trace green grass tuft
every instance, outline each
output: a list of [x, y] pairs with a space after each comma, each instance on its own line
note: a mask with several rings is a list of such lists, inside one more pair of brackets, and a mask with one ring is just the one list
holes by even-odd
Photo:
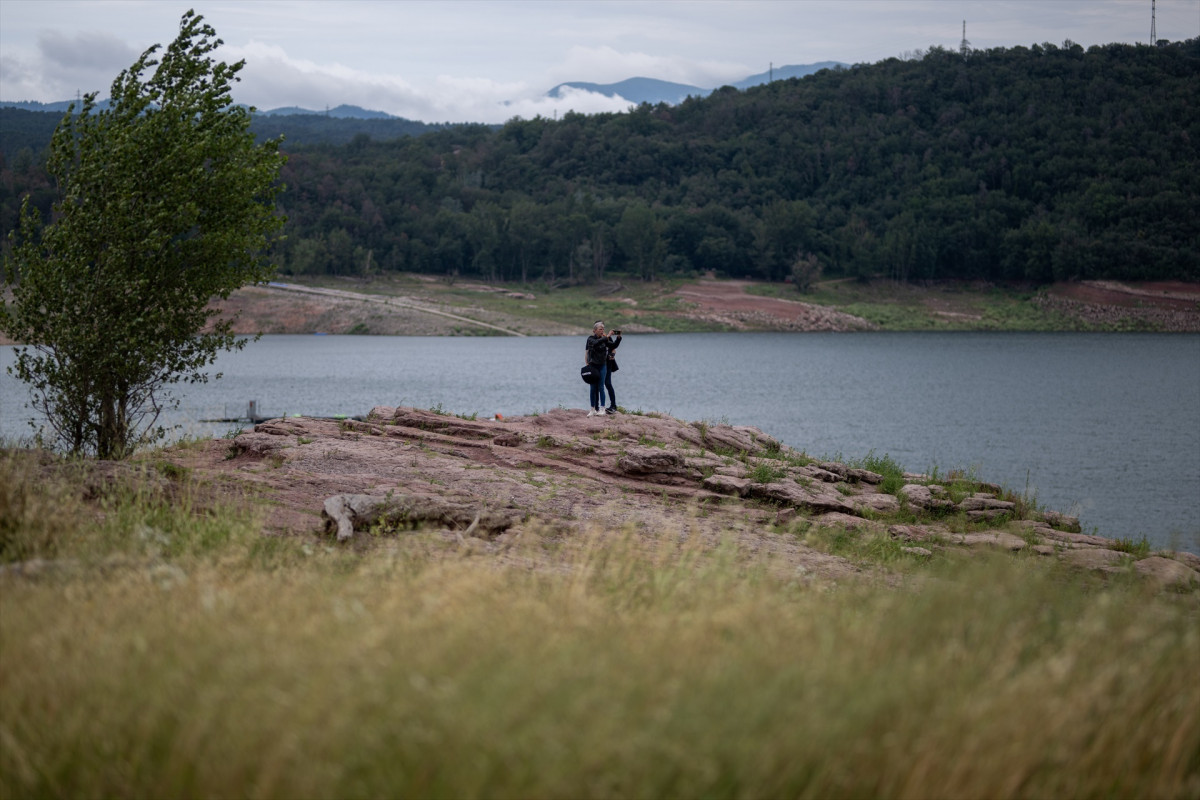
[[876, 456], [873, 450], [857, 462], [852, 462], [850, 466], [868, 470], [883, 475], [883, 480], [879, 487], [881, 491], [891, 494], [896, 494], [905, 482], [903, 477], [904, 469], [890, 455]]
[[767, 484], [783, 479], [787, 474], [786, 469], [777, 465], [763, 462], [758, 462], [750, 471], [748, 476], [753, 482]]
[[1150, 554], [1152, 549], [1150, 544], [1144, 535], [1139, 539], [1135, 540], [1131, 538], [1119, 538], [1114, 540], [1111, 549], [1117, 551], [1130, 553], [1137, 558], [1144, 558]]

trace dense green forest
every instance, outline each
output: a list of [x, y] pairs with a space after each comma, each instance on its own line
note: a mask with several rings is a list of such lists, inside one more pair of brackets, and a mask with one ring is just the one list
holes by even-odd
[[[1034, 282], [1095, 278], [1200, 280], [1200, 39], [1167, 45], [1039, 46], [961, 52], [935, 48], [920, 57], [833, 70], [740, 91], [729, 87], [675, 106], [645, 104], [628, 113], [511, 121], [502, 126], [463, 125], [383, 141], [360, 129], [347, 143], [285, 140], [287, 238], [275, 256], [283, 274], [356, 274], [399, 270], [513, 281], [591, 281], [611, 270], [648, 277], [711, 271], [727, 276], [781, 280], [799, 274], [906, 280], [967, 279]], [[5, 159], [0, 180], [0, 222], [11, 228], [20, 195], [31, 190], [39, 206], [48, 210], [53, 191], [28, 148]]]

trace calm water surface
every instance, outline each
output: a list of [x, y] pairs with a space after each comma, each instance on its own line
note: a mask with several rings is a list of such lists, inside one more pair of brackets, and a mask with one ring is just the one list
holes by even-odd
[[[1036, 495], [1042, 505], [1080, 515], [1085, 526], [1107, 536], [1147, 536], [1154, 544], [1200, 549], [1200, 335], [935, 333], [763, 334], [628, 335], [619, 352], [620, 370], [614, 377], [619, 403], [626, 408], [667, 412], [679, 418], [753, 425], [812, 455], [857, 458], [872, 452], [889, 455], [909, 470], [972, 468], [979, 477]], [[374, 405], [408, 405], [483, 416], [524, 414], [556, 407], [586, 408], [588, 388], [579, 379], [584, 337], [490, 338], [270, 336], [219, 359], [222, 380], [177, 390], [183, 403], [176, 419], [187, 433], [225, 434], [233, 425], [199, 420], [240, 415], [253, 399], [266, 414], [364, 414]], [[0, 434], [10, 438], [28, 435], [25, 387], [0, 373]], [[12, 363], [14, 347], [2, 347], [0, 368]]]

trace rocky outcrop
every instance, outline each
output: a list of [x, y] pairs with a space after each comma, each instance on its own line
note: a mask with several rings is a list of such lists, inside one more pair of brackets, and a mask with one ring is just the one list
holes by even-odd
[[681, 530], [716, 542], [732, 536], [751, 550], [771, 552], [803, 574], [839, 579], [861, 574], [861, 568], [845, 559], [811, 550], [792, 534], [825, 527], [893, 541], [903, 554], [925, 559], [951, 550], [966, 553], [994, 550], [1062, 560], [1064, 564], [1101, 574], [1133, 572], [1171, 589], [1200, 585], [1200, 557], [1185, 553], [1150, 553], [1129, 543], [1081, 533], [1078, 518], [1032, 508], [995, 485], [959, 477], [937, 481], [919, 474], [884, 475], [850, 464], [812, 459], [754, 428], [677, 420], [658, 413], [589, 417], [581, 410], [555, 409], [539, 415], [492, 420], [470, 419], [424, 410], [380, 406], [360, 420], [287, 419], [266, 421], [229, 441], [221, 441], [200, 471], [225, 471], [268, 488], [277, 501], [268, 524], [280, 532], [311, 532], [318, 517], [326, 534], [342, 542], [368, 542], [421, 530], [501, 552], [507, 540], [535, 527], [566, 536], [585, 530]]

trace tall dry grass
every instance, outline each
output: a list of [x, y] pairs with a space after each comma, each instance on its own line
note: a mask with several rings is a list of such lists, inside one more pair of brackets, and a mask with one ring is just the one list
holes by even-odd
[[832, 586], [789, 580], [729, 545], [713, 550], [672, 535], [647, 548], [645, 540], [603, 531], [562, 544], [529, 532], [504, 559], [445, 551], [429, 533], [366, 554], [258, 537], [253, 519], [233, 512], [210, 515], [143, 496], [112, 499], [103, 520], [73, 515], [84, 534], [94, 524], [120, 558], [88, 556], [74, 567], [0, 579], [0, 791], [2, 797], [696, 797], [1043, 797], [1048, 796], [1195, 797], [1200, 793], [1200, 629], [1195, 596], [1150, 594], [1137, 582], [1097, 583], [1031, 559], [996, 558], [911, 573], [900, 590], [872, 581]]

